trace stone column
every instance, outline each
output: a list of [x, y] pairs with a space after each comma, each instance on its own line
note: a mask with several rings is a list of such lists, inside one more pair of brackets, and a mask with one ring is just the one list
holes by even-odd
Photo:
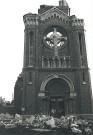
[[44, 57], [42, 55], [42, 67], [44, 67]]
[[53, 58], [53, 65], [54, 69], [56, 66], [55, 62], [55, 58]]
[[67, 67], [66, 57], [64, 55], [62, 67], [65, 68], [63, 67]]
[[69, 55], [68, 62], [68, 67], [71, 67], [70, 57]]
[[61, 59], [59, 57], [58, 61], [59, 65], [59, 68], [61, 68]]
[[48, 64], [48, 68], [50, 68], [50, 63], [49, 58], [47, 58]]

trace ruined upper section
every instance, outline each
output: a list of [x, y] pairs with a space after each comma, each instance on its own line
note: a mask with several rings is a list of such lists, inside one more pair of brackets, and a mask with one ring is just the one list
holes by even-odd
[[61, 19], [67, 21], [69, 20], [69, 16], [61, 10], [60, 10], [56, 7], [54, 7], [49, 10], [41, 14], [40, 15], [40, 19], [43, 21], [45, 21], [49, 19], [56, 18]]
[[[60, 0], [59, 2], [59, 6], [57, 6], [55, 7], [62, 11], [68, 15], [70, 10], [68, 4], [65, 0]], [[55, 6], [43, 5], [42, 5], [41, 5], [39, 10], [38, 8], [38, 14], [41, 14], [49, 10]]]
[[77, 18], [75, 15], [71, 15], [73, 16], [70, 16], [70, 18], [72, 26], [84, 26], [84, 20], [82, 19]]
[[63, 22], [69, 24], [73, 26], [84, 26], [84, 20], [82, 19], [78, 19], [75, 15], [71, 16], [70, 15], [70, 9], [67, 2], [64, 0], [59, 0], [59, 6], [53, 6], [45, 5], [41, 5], [39, 11], [38, 9], [38, 14], [34, 14], [30, 13], [24, 15], [23, 18], [25, 25], [26, 26], [35, 25], [35, 26], [39, 24], [39, 22], [44, 22], [45, 20], [45, 22], [50, 20], [54, 18], [58, 19]]

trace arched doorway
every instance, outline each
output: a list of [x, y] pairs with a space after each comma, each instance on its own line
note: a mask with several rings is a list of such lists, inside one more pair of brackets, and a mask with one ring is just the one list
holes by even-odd
[[55, 117], [59, 117], [63, 115], [65, 115], [65, 100], [70, 97], [70, 89], [68, 84], [63, 80], [59, 78], [53, 78], [55, 79], [51, 79], [46, 85], [45, 88], [45, 92], [46, 92], [49, 99], [48, 103], [49, 101], [49, 107], [50, 115], [54, 115]]
[[55, 117], [59, 117], [63, 115], [70, 114], [74, 113], [74, 99], [75, 98], [71, 97], [71, 93], [74, 92], [74, 88], [72, 83], [69, 79], [64, 76], [60, 75], [52, 75], [48, 77], [42, 82], [42, 84], [40, 90], [43, 95], [41, 98], [42, 102], [41, 100], [42, 112], [44, 114], [49, 114], [54, 116]]

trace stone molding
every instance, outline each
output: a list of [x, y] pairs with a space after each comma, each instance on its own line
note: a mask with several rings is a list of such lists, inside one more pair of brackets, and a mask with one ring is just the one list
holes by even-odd
[[62, 74], [58, 74], [52, 75], [52, 74], [48, 76], [43, 80], [40, 88], [40, 92], [44, 92], [45, 91], [45, 87], [50, 80], [55, 78], [59, 78], [63, 80], [68, 84], [70, 89], [70, 93], [73, 92], [74, 92], [74, 86], [71, 80], [66, 76]]

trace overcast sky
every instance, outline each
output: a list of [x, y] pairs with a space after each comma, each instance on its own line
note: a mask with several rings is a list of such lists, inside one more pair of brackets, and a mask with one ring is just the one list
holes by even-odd
[[[40, 1], [34, 0], [1, 0], [0, 3], [0, 96], [1, 96], [7, 100], [11, 100], [12, 99], [12, 95], [14, 92], [14, 86], [18, 76], [21, 73], [23, 65], [23, 60], [24, 42], [24, 30], [23, 15], [30, 12], [33, 13], [37, 13], [40, 5], [44, 4], [57, 6], [58, 4], [58, 0], [38, 0]], [[66, 0], [68, 3], [71, 9], [71, 15], [75, 15], [74, 14], [79, 18], [84, 19], [85, 23], [86, 37], [86, 41], [88, 57], [88, 62], [90, 70], [91, 76], [91, 83], [93, 83], [93, 0], [70, 0]]]

